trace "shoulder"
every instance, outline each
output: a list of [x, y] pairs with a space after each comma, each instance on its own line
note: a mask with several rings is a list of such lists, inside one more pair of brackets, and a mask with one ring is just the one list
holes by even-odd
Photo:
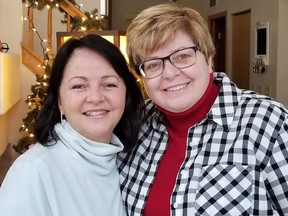
[[258, 93], [250, 90], [242, 90], [242, 94], [241, 99], [239, 103], [241, 105], [245, 104], [248, 108], [252, 109], [252, 108], [259, 113], [263, 115], [266, 114], [266, 117], [270, 116], [276, 116], [280, 118], [284, 121], [286, 119], [287, 121], [288, 113], [288, 108], [283, 104], [270, 97]]
[[46, 147], [45, 147], [38, 143], [36, 143], [31, 147], [24, 153], [17, 158], [12, 165], [10, 169], [13, 170], [20, 170], [30, 172], [33, 170], [36, 172], [36, 170], [44, 170], [41, 168], [45, 167], [49, 167], [55, 160], [55, 153], [53, 152], [59, 151], [55, 148], [58, 148], [57, 144], [52, 146]]

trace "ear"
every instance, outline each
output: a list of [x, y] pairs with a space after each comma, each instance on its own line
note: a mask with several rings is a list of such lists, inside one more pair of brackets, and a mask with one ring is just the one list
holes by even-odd
[[61, 111], [63, 115], [64, 113], [64, 111], [62, 106], [60, 96], [58, 99], [58, 107], [60, 111], [60, 113]]
[[213, 62], [212, 57], [209, 57], [208, 61], [208, 65], [210, 73], [212, 73], [214, 70]]

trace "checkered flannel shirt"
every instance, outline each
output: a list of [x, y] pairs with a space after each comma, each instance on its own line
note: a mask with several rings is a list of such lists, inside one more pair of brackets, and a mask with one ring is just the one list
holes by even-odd
[[[215, 73], [214, 81], [221, 86], [219, 94], [206, 118], [189, 129], [187, 140], [186, 155], [178, 173], [170, 201], [170, 215], [176, 216], [191, 216], [195, 215], [208, 216], [218, 216], [229, 215], [233, 216], [244, 215], [258, 215], [262, 216], [277, 215], [288, 215], [288, 110], [281, 104], [267, 97], [254, 92], [237, 88], [224, 73]], [[159, 163], [167, 148], [168, 138], [167, 130], [164, 124], [163, 117], [157, 110], [152, 101], [146, 103], [148, 115], [139, 135], [139, 142], [135, 149], [130, 154], [120, 153], [117, 162], [120, 172], [122, 196], [129, 215], [142, 215], [146, 200], [155, 177]]]

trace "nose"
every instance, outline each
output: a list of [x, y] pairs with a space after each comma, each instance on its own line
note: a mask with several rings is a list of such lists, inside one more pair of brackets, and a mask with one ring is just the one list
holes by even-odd
[[177, 76], [181, 73], [180, 69], [176, 68], [171, 62], [169, 59], [166, 59], [163, 64], [164, 64], [163, 67], [164, 67], [163, 70], [162, 77], [166, 79], [172, 79], [176, 76]]
[[87, 92], [87, 102], [99, 103], [100, 102], [104, 101], [104, 97], [105, 99], [103, 92], [102, 93], [101, 89], [97, 88], [91, 88], [90, 91]]

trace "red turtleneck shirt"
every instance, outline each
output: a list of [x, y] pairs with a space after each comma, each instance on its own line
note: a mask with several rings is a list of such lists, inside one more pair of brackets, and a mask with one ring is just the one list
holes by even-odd
[[220, 88], [213, 81], [213, 73], [211, 73], [209, 85], [203, 96], [193, 107], [186, 111], [181, 113], [172, 113], [160, 107], [157, 108], [166, 116], [166, 126], [169, 134], [169, 138], [167, 150], [162, 158], [157, 171], [156, 177], [149, 194], [144, 211], [144, 216], [170, 216], [170, 199], [180, 167], [185, 157], [188, 131], [193, 125], [205, 118], [216, 98]]

